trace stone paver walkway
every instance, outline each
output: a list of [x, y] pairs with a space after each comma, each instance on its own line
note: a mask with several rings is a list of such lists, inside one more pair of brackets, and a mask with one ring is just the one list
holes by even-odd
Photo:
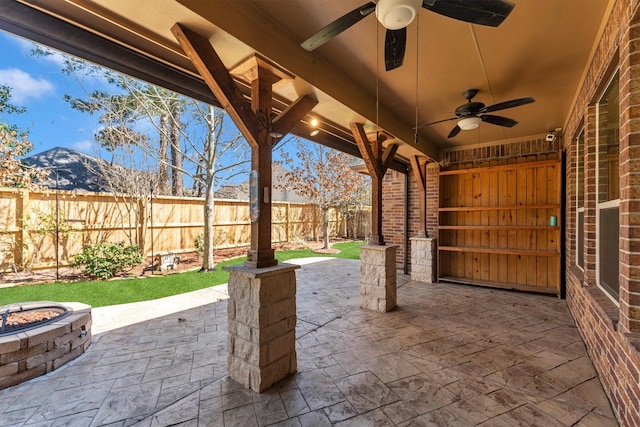
[[359, 261], [317, 258], [297, 261], [305, 265], [298, 271], [298, 325], [297, 330], [298, 372], [260, 395], [242, 388], [226, 376], [226, 287], [218, 287], [153, 302], [94, 309], [93, 343], [88, 352], [74, 362], [43, 377], [0, 391], [0, 418], [2, 426], [273, 426], [517, 426], [618, 426], [565, 302], [552, 297], [458, 285], [417, 283], [399, 275], [398, 310], [385, 314], [359, 309]]

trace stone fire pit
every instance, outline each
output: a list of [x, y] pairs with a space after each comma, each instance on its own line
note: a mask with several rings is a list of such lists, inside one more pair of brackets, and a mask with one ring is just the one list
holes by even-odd
[[29, 302], [0, 307], [0, 390], [9, 387], [44, 374], [56, 369], [83, 354], [89, 347], [91, 340], [91, 307], [81, 303], [75, 303]]

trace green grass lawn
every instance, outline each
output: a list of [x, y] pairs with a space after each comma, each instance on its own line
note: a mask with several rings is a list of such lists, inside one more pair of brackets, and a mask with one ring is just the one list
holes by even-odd
[[[97, 307], [150, 300], [197, 290], [228, 282], [228, 273], [222, 267], [244, 263], [246, 256], [218, 263], [214, 272], [202, 273], [195, 271], [164, 275], [122, 280], [73, 282], [69, 283], [58, 282], [49, 284], [29, 285], [0, 289], [0, 305], [5, 305], [17, 302], [40, 301], [44, 300], [59, 302], [82, 302]], [[281, 262], [297, 258], [325, 256], [353, 259], [359, 259], [360, 247], [364, 242], [335, 243], [332, 247], [341, 251], [337, 254], [323, 254], [315, 253], [310, 249], [283, 251], [275, 251], [276, 258]]]

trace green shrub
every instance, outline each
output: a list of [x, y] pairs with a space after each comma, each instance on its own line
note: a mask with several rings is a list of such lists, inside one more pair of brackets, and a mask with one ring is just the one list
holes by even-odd
[[134, 245], [125, 246], [123, 242], [108, 243], [84, 246], [81, 253], [74, 255], [74, 260], [73, 265], [77, 267], [85, 265], [85, 272], [91, 276], [101, 279], [107, 279], [113, 277], [118, 273], [135, 266], [142, 262], [142, 255], [140, 249]]
[[202, 258], [204, 254], [204, 233], [199, 233], [196, 237], [194, 243], [196, 252], [199, 258]]

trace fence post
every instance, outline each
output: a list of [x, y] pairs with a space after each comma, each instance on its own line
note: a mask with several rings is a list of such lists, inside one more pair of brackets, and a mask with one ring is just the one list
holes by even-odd
[[317, 226], [317, 209], [318, 209], [317, 205], [313, 205], [313, 211], [312, 209], [313, 215], [312, 219], [313, 239], [314, 241], [318, 241]]
[[24, 246], [26, 232], [25, 227], [25, 215], [30, 198], [30, 194], [28, 190], [22, 190], [17, 193], [16, 204], [16, 226], [17, 228], [14, 251], [14, 260], [16, 267], [23, 265], [25, 260], [29, 255], [24, 251], [29, 249]]
[[289, 230], [290, 222], [290, 202], [287, 202], [285, 206], [285, 242], [289, 242], [290, 240], [289, 238], [290, 234]]
[[142, 199], [138, 199], [138, 207], [136, 227], [137, 231], [137, 239], [138, 245], [143, 255], [143, 257], [146, 256], [146, 225], [146, 203], [144, 203]]

